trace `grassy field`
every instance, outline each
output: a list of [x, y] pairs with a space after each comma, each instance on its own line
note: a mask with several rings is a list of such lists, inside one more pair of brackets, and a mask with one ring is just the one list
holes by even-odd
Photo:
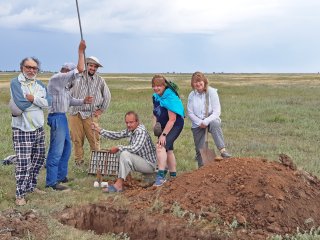
[[[277, 160], [280, 153], [284, 153], [290, 156], [298, 166], [320, 177], [320, 153], [318, 149], [320, 141], [320, 126], [318, 122], [320, 118], [319, 104], [320, 76], [316, 74], [207, 74], [211, 86], [217, 88], [222, 106], [222, 120], [225, 139], [228, 150], [236, 157], [262, 157], [271, 160]], [[110, 107], [102, 118], [101, 127], [112, 130], [119, 130], [125, 127], [123, 119], [124, 113], [130, 110], [136, 110], [145, 126], [151, 131], [152, 104], [151, 97], [152, 93], [151, 84], [152, 74], [102, 74], [111, 90], [112, 98]], [[87, 175], [85, 168], [79, 169], [75, 167], [71, 156], [70, 163], [70, 177], [77, 179], [70, 185], [74, 190], [71, 194], [51, 192], [44, 196], [30, 196], [31, 202], [24, 209], [34, 208], [46, 217], [51, 232], [50, 239], [93, 239], [92, 233], [83, 234], [79, 231], [63, 226], [50, 216], [51, 214], [63, 209], [66, 205], [70, 206], [98, 201], [107, 197], [92, 187], [93, 177]], [[11, 134], [11, 117], [7, 106], [9, 101], [9, 81], [15, 75], [2, 73], [0, 77], [0, 121], [1, 127], [0, 160], [13, 153]], [[178, 168], [178, 174], [187, 171], [191, 171], [197, 167], [194, 158], [194, 146], [191, 131], [191, 123], [187, 118], [184, 130], [175, 144], [175, 150]], [[0, 190], [0, 211], [14, 206], [15, 187], [14, 172], [13, 166], [0, 166], [1, 185]], [[176, 82], [180, 88], [180, 94], [183, 102], [186, 106], [188, 94], [191, 90], [190, 83], [191, 74], [165, 74], [169, 80]], [[107, 148], [117, 143], [103, 139], [102, 143], [103, 147]], [[40, 188], [44, 188], [45, 171], [41, 171]], [[50, 75], [46, 74], [38, 76], [46, 83]], [[88, 144], [86, 144], [86, 158], [89, 162]], [[49, 138], [49, 127], [46, 125], [47, 142]], [[102, 236], [98, 239], [112, 239], [112, 237]], [[214, 145], [211, 139], [209, 145]], [[58, 232], [53, 230], [59, 228]]]

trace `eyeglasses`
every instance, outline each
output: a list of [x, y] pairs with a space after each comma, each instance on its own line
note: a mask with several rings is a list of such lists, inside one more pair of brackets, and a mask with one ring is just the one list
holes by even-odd
[[129, 121], [125, 123], [128, 124], [133, 124], [138, 121]]
[[37, 71], [40, 69], [38, 67], [28, 66], [24, 66], [25, 68], [29, 70]]

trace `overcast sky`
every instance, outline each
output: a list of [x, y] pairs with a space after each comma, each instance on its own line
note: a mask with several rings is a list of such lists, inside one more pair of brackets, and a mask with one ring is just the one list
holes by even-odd
[[[320, 72], [320, 0], [168, 0], [78, 0], [84, 39], [87, 43], [86, 56], [97, 56], [104, 66], [99, 72], [139, 73], [144, 72], [158, 73], [163, 72], [193, 72], [197, 70], [208, 72]], [[0, 0], [0, 11], [1, 51], [0, 70], [18, 70], [21, 59], [27, 56], [36, 56], [41, 60], [43, 70], [57, 71], [64, 62], [77, 62], [77, 49], [80, 38], [80, 33], [75, 0]]]

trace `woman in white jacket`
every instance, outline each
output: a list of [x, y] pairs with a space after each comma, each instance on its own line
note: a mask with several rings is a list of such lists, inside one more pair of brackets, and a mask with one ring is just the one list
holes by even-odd
[[[220, 120], [221, 108], [219, 98], [217, 91], [217, 89], [208, 86], [208, 81], [204, 74], [200, 72], [196, 72], [192, 75], [191, 82], [191, 86], [193, 90], [189, 95], [187, 109], [188, 115], [192, 122], [192, 131], [195, 145], [196, 155], [196, 159], [198, 163], [198, 167], [203, 166], [202, 158], [199, 150], [204, 146], [205, 140], [205, 129], [208, 128], [208, 132], [210, 132], [218, 149], [219, 149], [220, 153], [223, 158], [228, 158], [232, 156], [226, 151], [223, 134], [221, 126], [221, 118]], [[208, 95], [208, 101], [206, 105], [206, 103], [207, 93]], [[206, 107], [208, 108], [208, 112], [206, 117]]]

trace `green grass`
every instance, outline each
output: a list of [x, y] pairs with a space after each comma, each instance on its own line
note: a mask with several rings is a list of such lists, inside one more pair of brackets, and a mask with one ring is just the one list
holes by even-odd
[[[271, 160], [277, 160], [280, 153], [284, 153], [290, 156], [298, 166], [320, 177], [320, 153], [318, 149], [320, 141], [320, 126], [318, 122], [320, 118], [319, 103], [320, 82], [318, 74], [207, 74], [211, 86], [217, 88], [222, 106], [222, 118], [224, 137], [228, 149], [235, 157], [262, 157]], [[142, 123], [151, 131], [152, 105], [151, 97], [152, 93], [151, 84], [152, 74], [102, 74], [111, 90], [112, 98], [110, 107], [101, 120], [101, 127], [113, 130], [119, 130], [124, 128], [124, 113], [130, 110], [138, 111]], [[30, 195], [31, 203], [21, 209], [33, 208], [46, 218], [51, 232], [50, 239], [61, 239], [61, 235], [66, 239], [93, 239], [93, 233], [83, 234], [79, 231], [60, 224], [51, 215], [67, 206], [80, 205], [99, 201], [108, 197], [92, 187], [94, 177], [86, 175], [86, 169], [76, 169], [71, 157], [69, 176], [77, 179], [71, 186], [74, 190], [72, 194], [51, 192], [44, 196]], [[9, 95], [8, 83], [16, 74], [0, 74], [0, 121], [1, 127], [0, 160], [13, 153], [10, 124], [11, 118], [8, 107]], [[194, 145], [191, 130], [191, 122], [186, 118], [184, 130], [175, 144], [175, 151], [177, 162], [178, 174], [187, 171], [191, 171], [197, 167], [194, 158]], [[1, 185], [0, 190], [0, 211], [14, 206], [15, 186], [14, 170], [13, 166], [0, 166]], [[190, 86], [191, 74], [166, 74], [167, 78], [174, 81], [179, 85], [182, 100], [186, 107]], [[118, 142], [102, 139], [102, 146], [107, 149]], [[45, 170], [40, 173], [40, 189], [45, 186]], [[88, 145], [86, 142], [86, 158], [89, 162], [90, 155]], [[46, 83], [50, 74], [40, 75], [40, 77]], [[46, 141], [49, 141], [49, 127], [45, 126], [47, 136]], [[110, 239], [110, 236], [102, 236], [98, 239]], [[213, 148], [214, 142], [210, 139], [209, 145]], [[57, 232], [53, 230], [57, 228], [61, 230]]]

